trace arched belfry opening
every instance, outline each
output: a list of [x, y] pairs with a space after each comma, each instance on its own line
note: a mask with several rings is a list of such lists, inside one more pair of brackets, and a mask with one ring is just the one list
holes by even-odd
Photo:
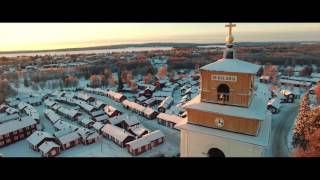
[[222, 102], [227, 102], [229, 101], [229, 97], [230, 89], [228, 85], [224, 84], [220, 84], [217, 89], [217, 101]]
[[209, 149], [207, 153], [208, 157], [221, 158], [225, 157], [225, 154], [220, 149], [216, 148], [212, 148], [210, 149]]

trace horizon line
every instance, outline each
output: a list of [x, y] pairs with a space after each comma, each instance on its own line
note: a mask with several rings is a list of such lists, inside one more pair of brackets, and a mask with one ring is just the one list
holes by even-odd
[[[113, 44], [94, 46], [73, 47], [72, 47], [53, 49], [49, 49], [29, 50], [22, 50], [4, 51], [0, 51], [0, 54], [17, 54], [21, 53], [45, 52], [64, 51], [80, 51], [91, 48], [104, 49], [116, 49], [127, 48], [131, 46], [139, 45], [158, 44], [185, 44], [204, 45], [217, 45], [226, 44], [223, 42], [201, 43], [195, 42], [158, 42], [154, 41], [156, 42], [149, 42], [129, 43]], [[315, 41], [307, 40], [287, 40], [283, 41], [249, 41], [235, 42], [235, 44], [244, 43], [294, 43], [311, 42], [315, 43], [316, 42], [320, 42], [319, 40], [313, 40]], [[113, 46], [129, 46], [127, 47], [111, 47]], [[166, 45], [162, 45], [163, 48]]]

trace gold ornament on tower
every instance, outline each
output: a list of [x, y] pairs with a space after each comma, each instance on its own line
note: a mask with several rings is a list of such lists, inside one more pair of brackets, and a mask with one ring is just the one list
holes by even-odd
[[226, 36], [226, 41], [228, 44], [232, 44], [234, 40], [234, 37], [232, 35], [232, 28], [237, 26], [235, 25], [237, 24], [234, 24], [230, 23], [224, 26], [229, 28], [229, 33], [227, 37]]

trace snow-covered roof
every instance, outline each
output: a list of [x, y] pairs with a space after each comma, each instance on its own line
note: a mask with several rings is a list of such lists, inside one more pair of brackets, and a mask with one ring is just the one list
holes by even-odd
[[68, 109], [64, 107], [60, 107], [59, 109], [58, 107], [58, 111], [62, 113], [63, 114], [73, 117], [80, 113], [79, 111], [72, 109]]
[[92, 97], [87, 94], [82, 93], [78, 93], [77, 92], [76, 97], [82, 100], [85, 100], [86, 101], [90, 98]]
[[113, 114], [114, 112], [118, 111], [120, 110], [118, 110], [114, 107], [110, 105], [108, 105], [104, 107], [104, 112], [109, 115]]
[[173, 106], [169, 109], [170, 110], [165, 112], [167, 113], [177, 115], [178, 115], [184, 112], [185, 110], [183, 108], [175, 106]]
[[39, 115], [37, 109], [32, 106], [32, 105], [22, 102], [18, 104], [18, 107], [20, 110], [24, 110], [27, 115], [33, 117], [35, 119], [39, 119]]
[[165, 97], [172, 96], [173, 92], [158, 91], [157, 90], [154, 94], [153, 92], [153, 96], [158, 97]]
[[54, 127], [60, 130], [67, 129], [75, 130], [79, 128], [78, 126], [72, 124], [62, 120], [57, 121], [54, 125]]
[[3, 114], [0, 114], [0, 123], [8, 121], [15, 120], [19, 119], [21, 117], [17, 114], [13, 114], [9, 115], [5, 113], [1, 113]]
[[110, 124], [106, 124], [102, 129], [102, 132], [110, 135], [115, 138], [121, 142], [125, 140], [126, 138], [130, 136], [134, 137], [133, 135], [123, 129], [120, 128], [116, 126]]
[[91, 111], [95, 109], [95, 107], [89, 104], [84, 102], [85, 101], [80, 102], [82, 101], [78, 101], [78, 105], [83, 109], [90, 112]]
[[88, 135], [86, 139], [88, 140], [92, 139], [96, 139], [99, 138], [100, 135], [96, 132], [93, 133]]
[[199, 81], [192, 80], [191, 82], [190, 80], [190, 84], [193, 86], [199, 84]]
[[8, 103], [8, 104], [13, 107], [18, 105], [20, 102], [21, 101], [15, 100], [11, 101]]
[[101, 106], [107, 105], [107, 104], [99, 100], [95, 100], [97, 101], [91, 102], [91, 105], [97, 108], [101, 108]]
[[311, 86], [312, 83], [310, 82], [306, 82], [294, 80], [284, 79], [280, 79], [279, 81], [280, 83], [293, 84], [302, 85], [307, 86]]
[[118, 117], [127, 123], [126, 124], [129, 126], [132, 126], [138, 124], [140, 124], [140, 122], [137, 117], [138, 116], [133, 115], [129, 116], [129, 114], [124, 114], [126, 115], [122, 115]]
[[99, 116], [95, 117], [95, 120], [99, 122], [102, 121], [108, 120], [110, 118], [106, 115], [101, 115], [103, 116]]
[[96, 122], [93, 124], [93, 128], [97, 130], [101, 130], [102, 129], [104, 125], [100, 122]]
[[48, 153], [51, 149], [56, 147], [60, 148], [61, 147], [57, 144], [51, 141], [47, 142], [49, 141], [47, 141], [43, 143], [39, 146], [39, 150], [44, 153]]
[[149, 141], [145, 138], [141, 138], [134, 140], [126, 144], [129, 146], [133, 149], [136, 149], [141, 147], [144, 146], [148, 145], [150, 142], [151, 141]]
[[125, 100], [121, 103], [123, 103], [123, 105], [125, 105], [132, 109], [134, 109], [140, 112], [143, 112], [145, 108], [145, 107], [137, 103], [129, 101], [130, 100]]
[[56, 131], [53, 135], [53, 136], [58, 137], [62, 137], [63, 136], [71, 133], [75, 131], [72, 129], [61, 129], [63, 130]]
[[47, 99], [44, 101], [44, 103], [45, 105], [49, 107], [50, 107], [54, 106], [57, 102]]
[[130, 116], [128, 115], [130, 114], [122, 114], [122, 115], [114, 117], [109, 120], [111, 124], [115, 125], [121, 123], [123, 120], [128, 126], [132, 126], [140, 123], [140, 122], [137, 117], [137, 116], [134, 115]]
[[7, 123], [0, 124], [0, 135], [4, 135], [14, 131], [20, 130], [21, 129], [32, 125], [36, 125], [38, 123], [31, 117], [27, 118], [22, 118], [22, 120], [14, 120], [6, 122]]
[[173, 92], [174, 90], [174, 88], [172, 87], [166, 87], [162, 88], [162, 91], [167, 92]]
[[24, 102], [20, 102], [18, 105], [18, 109], [21, 110], [23, 110], [27, 105], [28, 104]]
[[123, 94], [112, 91], [108, 91], [107, 94], [107, 96], [113, 97], [115, 99], [120, 100], [124, 95]]
[[[110, 118], [109, 121], [112, 125], [115, 125], [120, 123], [124, 120], [121, 118], [118, 117], [120, 116], [117, 116]], [[124, 115], [119, 115], [122, 116]]]
[[39, 144], [40, 142], [46, 138], [52, 138], [52, 139], [56, 138], [47, 132], [41, 131], [36, 131], [32, 133], [26, 140], [31, 144], [34, 146], [40, 145]]
[[57, 121], [61, 119], [61, 117], [56, 113], [52, 110], [50, 109], [46, 109], [44, 112], [45, 114], [52, 123], [56, 123]]
[[155, 130], [157, 131], [154, 131], [145, 135], [141, 136], [146, 139], [150, 142], [158, 139], [164, 137], [164, 134], [159, 130]]
[[169, 107], [170, 107], [170, 106], [174, 101], [175, 100], [171, 97], [170, 96], [166, 97], [160, 104], [159, 107], [162, 107], [166, 109]]
[[54, 109], [52, 110], [56, 110], [60, 108], [61, 107], [63, 106], [60, 104], [56, 104], [50, 108]]
[[91, 112], [91, 114], [94, 118], [95, 117], [102, 115], [105, 115], [104, 111], [100, 110], [96, 111]]
[[190, 99], [189, 95], [188, 94], [184, 95], [181, 99], [181, 101], [186, 101]]
[[166, 121], [172, 122], [176, 124], [180, 123], [184, 121], [184, 119], [178, 116], [170, 114], [163, 113], [159, 113], [157, 117], [159, 119]]
[[295, 80], [298, 81], [307, 82], [318, 83], [316, 82], [320, 81], [320, 78], [316, 77], [307, 77], [291, 76], [281, 76], [280, 80], [281, 79]]
[[153, 114], [155, 112], [152, 108], [148, 107], [147, 106], [143, 112], [144, 114], [148, 116]]
[[248, 108], [244, 107], [231, 106], [218, 104], [202, 102], [200, 100], [200, 95], [198, 95], [190, 101], [186, 103], [183, 107], [189, 109], [194, 109], [201, 110], [207, 112], [212, 112], [218, 114], [222, 114], [227, 116], [240, 117], [256, 120], [264, 120], [265, 117], [267, 100], [263, 95], [257, 96], [253, 96], [253, 100]]
[[11, 107], [9, 107], [4, 111], [9, 114], [19, 113], [19, 110], [16, 109]]
[[143, 102], [148, 99], [144, 96], [141, 96], [135, 99], [140, 102]]
[[63, 144], [65, 144], [76, 140], [81, 138], [79, 134], [76, 132], [72, 132], [67, 134], [66, 134], [62, 136], [58, 137], [58, 140]]
[[91, 123], [94, 123], [94, 121], [87, 117], [81, 117], [79, 118], [81, 123], [85, 125], [87, 125]]
[[190, 84], [186, 84], [184, 85], [179, 89], [183, 90], [184, 89], [185, 90], [191, 88], [192, 85]]
[[75, 97], [75, 93], [73, 92], [65, 92], [64, 97], [70, 98], [74, 98]]
[[153, 85], [146, 85], [146, 89], [148, 89], [152, 91], [153, 91], [157, 88]]
[[86, 140], [94, 138], [96, 138], [100, 135], [94, 131], [93, 130], [81, 127], [82, 128], [80, 128], [76, 131], [82, 138]]
[[148, 133], [148, 130], [144, 127], [141, 125], [137, 126], [134, 126], [129, 128], [136, 136], [140, 136], [141, 135], [145, 132], [147, 131]]
[[215, 62], [211, 63], [200, 68], [201, 70], [214, 71], [228, 72], [243, 73], [256, 74], [260, 68], [260, 66], [255, 64], [240, 60], [236, 59], [220, 59]]
[[143, 103], [148, 105], [154, 103], [152, 102], [156, 101], [156, 98], [152, 97], [153, 98], [148, 99], [145, 101]]

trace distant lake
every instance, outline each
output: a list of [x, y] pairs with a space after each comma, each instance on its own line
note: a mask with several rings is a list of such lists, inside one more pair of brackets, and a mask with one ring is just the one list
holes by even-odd
[[135, 52], [144, 51], [163, 50], [172, 50], [173, 48], [174, 47], [164, 46], [154, 46], [150, 47], [132, 47], [113, 49], [107, 49], [87, 50], [83, 50], [63, 51], [56, 51], [38, 52], [18, 53], [7, 53], [1, 54], [0, 52], [0, 57], [4, 57], [2, 56], [8, 57], [27, 56], [37, 56], [35, 55], [42, 56], [49, 55], [53, 56], [56, 55], [75, 54], [103, 54], [115, 52]]
[[205, 46], [196, 46], [199, 48], [225, 48], [225, 45], [207, 45]]

